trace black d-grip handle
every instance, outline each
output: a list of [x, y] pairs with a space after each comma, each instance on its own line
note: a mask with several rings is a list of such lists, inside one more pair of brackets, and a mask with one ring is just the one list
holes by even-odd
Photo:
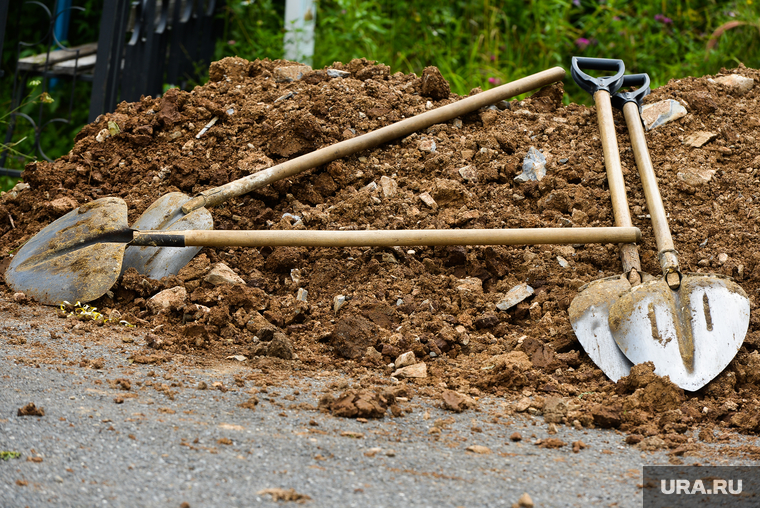
[[[625, 69], [623, 61], [619, 59], [609, 59], [582, 57], [572, 57], [571, 66], [571, 74], [574, 80], [580, 87], [588, 92], [592, 95], [599, 90], [605, 90], [611, 95], [617, 92], [622, 85]], [[596, 78], [590, 76], [582, 71], [581, 68], [592, 70], [598, 70], [615, 72], [614, 76], [608, 76]]]
[[618, 109], [622, 110], [626, 103], [631, 102], [636, 103], [641, 112], [643, 98], [651, 93], [650, 84], [650, 79], [647, 73], [628, 75], [624, 77], [621, 87], [623, 89], [634, 86], [638, 89], [630, 92], [623, 92], [619, 91], [613, 95], [611, 101], [613, 106]]

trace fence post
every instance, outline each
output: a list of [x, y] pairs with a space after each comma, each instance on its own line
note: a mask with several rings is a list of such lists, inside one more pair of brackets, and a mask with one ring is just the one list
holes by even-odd
[[312, 66], [314, 50], [314, 29], [316, 21], [316, 5], [314, 0], [286, 0], [285, 13], [284, 59], [296, 61]]

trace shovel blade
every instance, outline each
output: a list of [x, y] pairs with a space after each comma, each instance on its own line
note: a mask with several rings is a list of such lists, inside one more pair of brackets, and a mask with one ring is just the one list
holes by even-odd
[[749, 326], [750, 304], [747, 295], [735, 282], [723, 276], [711, 274], [688, 274], [683, 277], [679, 290], [673, 292], [662, 278], [648, 282], [633, 288], [618, 299], [610, 309], [609, 326], [615, 341], [626, 356], [635, 364], [653, 361], [657, 375], [669, 376], [671, 381], [685, 390], [696, 391], [720, 374], [735, 356], [742, 344]]
[[628, 375], [633, 364], [621, 351], [614, 339], [609, 328], [608, 319], [610, 308], [620, 295], [631, 289], [631, 285], [624, 276], [617, 276], [594, 281], [585, 286], [573, 300], [568, 310], [570, 320], [576, 336], [586, 352], [598, 367], [612, 380], [616, 382], [622, 377]]
[[[174, 192], [161, 197], [148, 208], [133, 225], [133, 229], [142, 231], [151, 230], [176, 231], [193, 230], [213, 230], [213, 220], [209, 211], [205, 208], [199, 208], [188, 214], [183, 213], [180, 207], [192, 198], [182, 193]], [[203, 247], [143, 247], [129, 246], [126, 250], [122, 267], [122, 273], [131, 267], [150, 278], [158, 280], [163, 277], [177, 274]]]
[[57, 305], [64, 301], [75, 302], [87, 302], [97, 299], [108, 291], [118, 279], [127, 240], [119, 241], [111, 236], [127, 230], [127, 207], [123, 200], [116, 198], [103, 198], [87, 204], [61, 217], [43, 229], [22, 247], [14, 256], [5, 274], [5, 280], [10, 287], [46, 305]]

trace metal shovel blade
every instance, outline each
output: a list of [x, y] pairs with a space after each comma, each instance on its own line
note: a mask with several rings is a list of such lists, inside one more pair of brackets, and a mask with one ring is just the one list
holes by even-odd
[[16, 291], [20, 291], [44, 304], [55, 305], [65, 301], [91, 301], [100, 297], [115, 283], [119, 276], [126, 242], [118, 236], [127, 228], [127, 206], [123, 200], [116, 198], [103, 198], [72, 211], [58, 219], [43, 229], [16, 253], [5, 274], [6, 283]]
[[633, 364], [621, 351], [614, 339], [609, 328], [608, 319], [610, 308], [620, 295], [631, 289], [631, 285], [625, 276], [621, 275], [594, 281], [580, 288], [580, 292], [573, 300], [568, 310], [569, 318], [577, 338], [593, 362], [612, 380], [616, 382], [622, 377], [628, 375]]
[[[133, 225], [133, 229], [140, 231], [153, 230], [174, 231], [197, 230], [213, 230], [213, 220], [209, 211], [205, 208], [199, 208], [186, 215], [180, 207], [192, 198], [180, 192], [174, 192], [161, 197], [149, 207]], [[126, 250], [122, 267], [122, 272], [131, 267], [135, 268], [140, 273], [152, 279], [157, 280], [169, 275], [176, 275], [203, 247], [145, 247], [130, 246]]]
[[672, 291], [663, 279], [647, 282], [633, 288], [618, 299], [609, 310], [609, 326], [613, 337], [624, 354], [635, 364], [651, 361], [655, 364], [655, 374], [669, 376], [671, 381], [685, 390], [694, 391], [704, 386], [719, 374], [732, 360], [741, 346], [748, 328], [750, 315], [749, 299], [741, 287], [728, 278], [714, 274], [685, 274], [682, 279], [680, 289]]

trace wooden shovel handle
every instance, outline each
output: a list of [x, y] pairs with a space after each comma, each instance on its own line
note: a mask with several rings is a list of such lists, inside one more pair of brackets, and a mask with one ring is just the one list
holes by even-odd
[[352, 154], [400, 138], [438, 123], [442, 123], [500, 101], [561, 80], [565, 77], [566, 71], [560, 67], [554, 67], [430, 111], [395, 123], [372, 132], [328, 146], [216, 188], [203, 191], [182, 206], [182, 211], [186, 214], [200, 207], [213, 207], [234, 197], [242, 195], [272, 183]]
[[[632, 222], [627, 200], [623, 175], [613, 118], [610, 94], [605, 90], [600, 90], [594, 93], [594, 100], [596, 105], [599, 128], [612, 204], [615, 223], [616, 227], [632, 227]], [[640, 261], [636, 245], [632, 243], [621, 245], [621, 258], [624, 273], [629, 274], [633, 268], [640, 273]]]
[[131, 245], [146, 246], [200, 246], [219, 247], [240, 246], [244, 247], [285, 246], [354, 247], [365, 246], [429, 246], [452, 245], [527, 245], [550, 244], [619, 243], [632, 243], [640, 240], [642, 234], [637, 227], [595, 227], [591, 228], [555, 228], [497, 229], [407, 230], [306, 231], [302, 230], [247, 231], [229, 230], [149, 231], [135, 231]]

